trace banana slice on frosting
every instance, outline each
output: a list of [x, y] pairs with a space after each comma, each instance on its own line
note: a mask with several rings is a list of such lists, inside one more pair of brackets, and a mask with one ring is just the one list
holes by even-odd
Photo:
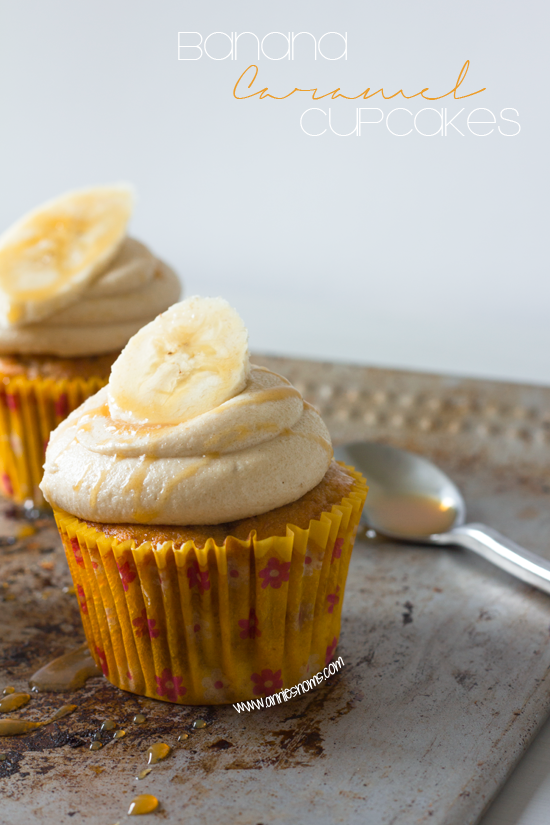
[[250, 372], [247, 330], [237, 312], [223, 298], [204, 298], [193, 296], [173, 306], [139, 331], [129, 342], [113, 365], [108, 387], [109, 408], [112, 417], [138, 423], [179, 424], [212, 410], [241, 392], [247, 384]]
[[115, 257], [126, 235], [126, 228], [133, 209], [134, 196], [132, 188], [123, 184], [95, 187], [68, 193], [53, 200], [30, 212], [0, 236], [0, 323], [7, 325], [19, 325], [41, 320], [72, 302], [76, 294]]

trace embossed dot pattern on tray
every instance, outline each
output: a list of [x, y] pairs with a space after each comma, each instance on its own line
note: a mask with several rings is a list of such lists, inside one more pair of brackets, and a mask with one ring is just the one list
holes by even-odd
[[[550, 411], [541, 409], [528, 401], [524, 404], [502, 402], [501, 384], [425, 374], [419, 378], [417, 373], [393, 372], [353, 366], [296, 361], [291, 359], [255, 356], [254, 360], [286, 375], [310, 403], [317, 407], [331, 430], [336, 441], [356, 437], [378, 438], [406, 431], [420, 437], [464, 434], [481, 444], [486, 437], [519, 444], [550, 444]], [[303, 378], [305, 362], [308, 366], [308, 379]], [[414, 389], [406, 387], [408, 375]], [[399, 387], [395, 387], [397, 374]]]

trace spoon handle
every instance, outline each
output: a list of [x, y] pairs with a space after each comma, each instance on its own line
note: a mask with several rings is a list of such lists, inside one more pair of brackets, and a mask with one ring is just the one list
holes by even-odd
[[437, 536], [436, 543], [447, 544], [455, 544], [466, 548], [480, 555], [490, 562], [506, 571], [512, 575], [545, 592], [550, 594], [550, 562], [543, 558], [525, 549], [502, 535], [497, 531], [485, 525], [477, 523], [472, 523], [452, 528], [448, 533]]

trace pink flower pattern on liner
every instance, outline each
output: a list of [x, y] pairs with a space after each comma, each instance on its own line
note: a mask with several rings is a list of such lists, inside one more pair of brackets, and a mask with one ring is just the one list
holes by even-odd
[[340, 558], [342, 553], [344, 541], [344, 537], [338, 537], [335, 541], [331, 559], [331, 563], [336, 560]]
[[263, 669], [260, 674], [254, 672], [251, 676], [251, 681], [255, 682], [255, 687], [253, 689], [253, 693], [257, 695], [271, 695], [277, 692], [283, 685], [283, 681], [281, 677], [281, 670], [276, 671], [275, 673], [269, 669]]
[[157, 638], [160, 634], [160, 630], [154, 626], [156, 625], [156, 619], [148, 619], [145, 607], [142, 611], [140, 616], [133, 619], [132, 623], [135, 628], [136, 637], [141, 638], [147, 635], [152, 639]]
[[261, 636], [261, 632], [258, 626], [258, 620], [254, 608], [251, 608], [249, 612], [249, 619], [238, 620], [238, 624], [241, 629], [240, 636], [241, 639], [251, 638], [252, 639]]
[[19, 400], [17, 396], [11, 393], [6, 393], [6, 400], [8, 409], [13, 412], [17, 411], [19, 404]]
[[79, 600], [80, 607], [83, 613], [87, 614], [88, 612], [87, 602], [83, 586], [79, 583], [77, 586], [78, 602]]
[[100, 665], [104, 676], [108, 677], [109, 673], [108, 663], [107, 662], [107, 658], [105, 652], [96, 645], [95, 650], [97, 655], [100, 660]]
[[69, 412], [69, 404], [68, 397], [66, 393], [61, 393], [58, 397], [55, 402], [55, 413], [56, 417], [62, 418], [66, 418]]
[[5, 471], [2, 474], [2, 484], [7, 495], [13, 496], [14, 492], [12, 483], [9, 475]]
[[133, 562], [133, 561], [126, 557], [124, 562], [120, 563], [117, 559], [117, 565], [120, 575], [124, 591], [127, 592], [131, 583], [137, 578], [137, 571]]
[[198, 562], [193, 561], [187, 569], [187, 575], [190, 589], [196, 586], [198, 587], [200, 595], [202, 595], [210, 589], [211, 585], [208, 571], [201, 571]]
[[325, 665], [328, 665], [332, 661], [338, 642], [337, 637], [334, 637], [332, 642], [328, 647], [327, 645], [325, 660]]
[[338, 594], [340, 590], [340, 586], [337, 586], [335, 593], [330, 594], [327, 596], [328, 608], [328, 613], [333, 613], [334, 608], [338, 603], [340, 598]]
[[82, 555], [82, 551], [77, 539], [71, 537], [70, 542], [75, 560], [78, 565], [84, 567], [84, 560]]
[[270, 586], [278, 590], [283, 583], [289, 581], [291, 562], [281, 562], [275, 557], [271, 557], [268, 561], [267, 566], [259, 572], [259, 576], [263, 579], [262, 584], [262, 590]]
[[182, 685], [183, 680], [182, 677], [174, 676], [169, 668], [165, 668], [160, 676], [154, 676], [157, 684], [157, 694], [161, 697], [166, 697], [169, 701], [176, 702], [178, 698], [184, 696], [186, 692], [186, 687]]

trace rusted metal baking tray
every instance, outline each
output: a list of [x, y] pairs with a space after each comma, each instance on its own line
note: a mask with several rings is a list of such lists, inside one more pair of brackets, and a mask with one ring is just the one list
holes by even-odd
[[[41, 694], [17, 715], [37, 721], [69, 700], [79, 705], [75, 714], [26, 736], [0, 740], [1, 825], [79, 823], [109, 825], [125, 819], [130, 801], [138, 793], [152, 793], [161, 801], [158, 811], [143, 818], [189, 825], [221, 821], [246, 825], [278, 823], [360, 823], [364, 825], [466, 825], [477, 822], [546, 717], [550, 707], [550, 599], [466, 552], [400, 545], [377, 538], [357, 541], [348, 578], [339, 651], [346, 667], [318, 688], [281, 706], [239, 714], [231, 707], [187, 708], [139, 698], [115, 689], [98, 677], [74, 695]], [[254, 359], [288, 376], [322, 413], [336, 442], [358, 438], [380, 439], [430, 456], [463, 487], [471, 519], [487, 523], [529, 548], [550, 558], [550, 389], [275, 358]], [[74, 595], [62, 591], [71, 583], [62, 551], [51, 522], [37, 521], [37, 533], [0, 548], [1, 689], [8, 683], [21, 690], [38, 667], [84, 640]], [[144, 780], [136, 780], [149, 745], [162, 740], [174, 747], [173, 755], [156, 766]], [[110, 718], [126, 731], [126, 737], [90, 752], [89, 745], [103, 720]], [[5, 504], [0, 525], [0, 536], [15, 536], [22, 523]], [[209, 725], [193, 732], [192, 722], [202, 716]], [[144, 725], [131, 724], [137, 711], [148, 717]], [[181, 732], [190, 732], [187, 740], [176, 742]]]

